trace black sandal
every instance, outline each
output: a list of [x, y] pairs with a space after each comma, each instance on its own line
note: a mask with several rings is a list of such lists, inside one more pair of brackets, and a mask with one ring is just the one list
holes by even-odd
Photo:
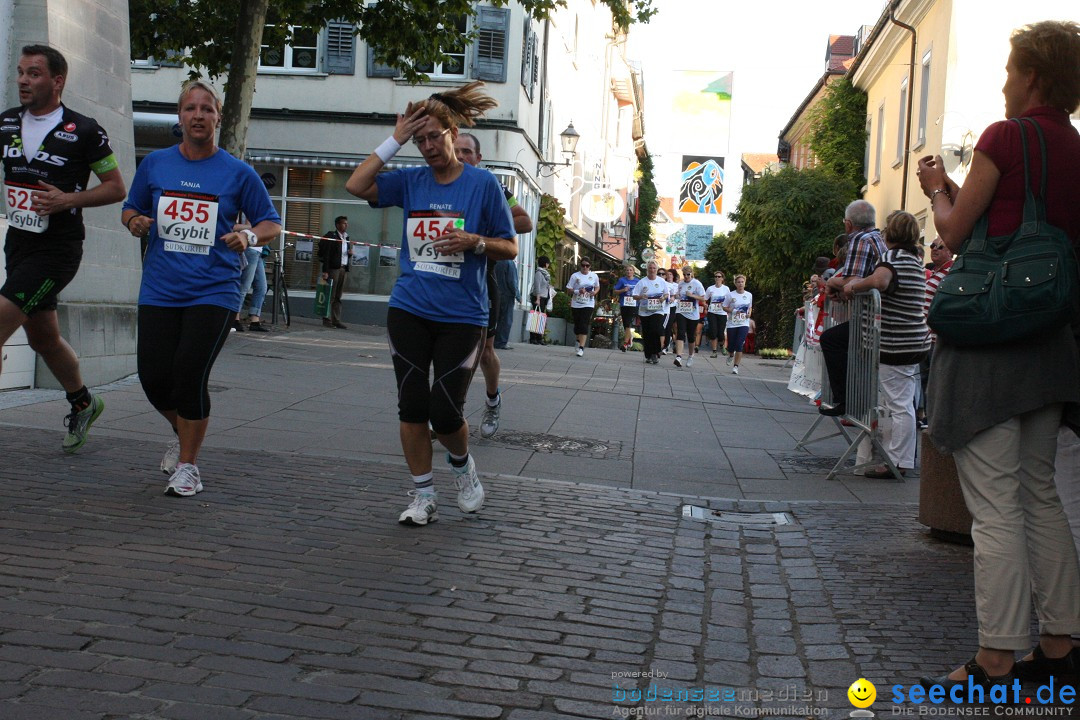
[[1072, 650], [1061, 658], [1048, 658], [1038, 643], [1033, 649], [1033, 660], [1018, 660], [1013, 668], [1015, 673], [1022, 683], [1045, 683], [1052, 677], [1059, 679], [1075, 680], [1078, 670], [1075, 659], [1076, 651]]
[[976, 658], [972, 657], [970, 661], [963, 666], [969, 677], [961, 680], [954, 680], [948, 677], [948, 673], [935, 677], [921, 677], [918, 682], [924, 688], [928, 690], [935, 685], [942, 686], [947, 692], [956, 686], [967, 688], [968, 678], [973, 679], [975, 685], [981, 686], [984, 690], [989, 691], [993, 685], [1010, 685], [1017, 676], [1016, 671], [1018, 663], [1014, 664], [1013, 668], [1005, 675], [997, 676], [990, 676], [982, 666], [977, 663]]

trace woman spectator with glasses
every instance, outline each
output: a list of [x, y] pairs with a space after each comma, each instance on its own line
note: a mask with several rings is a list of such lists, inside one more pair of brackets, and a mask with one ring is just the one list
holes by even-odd
[[579, 271], [575, 273], [569, 278], [566, 287], [571, 293], [571, 307], [574, 323], [574, 331], [577, 341], [576, 356], [582, 358], [593, 313], [595, 309], [595, 297], [599, 293], [600, 285], [599, 277], [591, 271], [591, 261], [587, 258], [582, 258], [579, 263]]
[[[939, 237], [935, 237], [930, 246], [932, 269], [928, 271], [923, 312], [924, 318], [928, 316], [929, 308], [938, 287], [953, 265], [953, 254]], [[919, 428], [925, 428], [927, 424], [926, 392], [936, 336], [931, 329], [930, 334], [931, 347], [920, 364], [920, 380], [921, 386], [920, 401], [916, 410], [916, 418]]]
[[[439, 519], [432, 470], [432, 449], [428, 422], [445, 448], [458, 491], [457, 502], [463, 513], [477, 512], [484, 503], [484, 491], [468, 446], [468, 427], [462, 408], [482, 350], [489, 310], [486, 270], [488, 260], [513, 259], [517, 254], [517, 242], [510, 211], [498, 180], [490, 172], [459, 161], [453, 147], [461, 125], [470, 126], [497, 102], [480, 91], [484, 83], [476, 82], [411, 103], [397, 118], [393, 134], [358, 166], [346, 184], [346, 190], [378, 207], [402, 206], [405, 218], [400, 255], [401, 273], [390, 295], [387, 329], [398, 387], [398, 407], [402, 448], [412, 477], [411, 504], [399, 515], [399, 523], [422, 526]], [[410, 137], [426, 162], [426, 166], [379, 172]], [[433, 367], [434, 382], [428, 382]]]

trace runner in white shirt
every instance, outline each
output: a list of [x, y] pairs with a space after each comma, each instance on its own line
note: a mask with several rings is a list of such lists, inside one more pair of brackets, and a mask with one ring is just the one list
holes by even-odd
[[664, 323], [668, 316], [667, 303], [669, 286], [665, 279], [658, 275], [658, 264], [654, 259], [647, 262], [647, 275], [639, 280], [634, 287], [634, 296], [637, 301], [638, 316], [641, 324], [646, 363], [658, 364], [661, 346], [661, 335]]
[[746, 276], [741, 274], [735, 276], [735, 291], [729, 293], [723, 308], [729, 313], [727, 325], [728, 351], [729, 353], [728, 364], [734, 363], [732, 371], [734, 375], [739, 373], [739, 363], [742, 358], [744, 345], [749, 329], [753, 303], [752, 293], [745, 291]]
[[725, 275], [720, 271], [715, 271], [714, 276], [715, 284], [705, 289], [705, 300], [707, 308], [707, 336], [711, 344], [711, 358], [717, 358], [718, 344], [721, 344], [721, 350], [726, 356], [726, 350], [722, 346], [722, 342], [724, 338], [727, 319], [727, 314], [723, 306], [731, 290], [724, 283]]
[[666, 280], [668, 300], [664, 307], [666, 312], [662, 334], [662, 354], [667, 354], [677, 334], [677, 323], [675, 319], [677, 312], [674, 299], [678, 291], [676, 269], [669, 269], [657, 274]]
[[677, 325], [676, 354], [674, 362], [676, 367], [682, 367], [682, 348], [685, 340], [687, 346], [687, 368], [692, 366], [698, 338], [697, 331], [701, 321], [700, 311], [698, 302], [704, 300], [705, 290], [700, 281], [694, 278], [692, 266], [687, 265], [682, 268], [683, 280], [678, 286], [675, 300]]
[[593, 313], [595, 309], [595, 298], [599, 291], [600, 285], [599, 277], [591, 271], [591, 260], [587, 258], [582, 258], [579, 263], [579, 271], [573, 274], [568, 281], [566, 288], [571, 292], [571, 309], [574, 320], [574, 331], [577, 341], [576, 355], [581, 358], [584, 354], [584, 346], [586, 342]]

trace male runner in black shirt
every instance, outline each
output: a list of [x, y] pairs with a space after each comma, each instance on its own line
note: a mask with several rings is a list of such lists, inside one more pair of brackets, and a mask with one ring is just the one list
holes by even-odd
[[[18, 87], [20, 106], [6, 111], [0, 117], [0, 142], [3, 148], [4, 192], [9, 224], [5, 245], [7, 279], [0, 291], [0, 344], [5, 343], [19, 327], [24, 327], [31, 349], [38, 353], [65, 390], [72, 409], [65, 421], [68, 431], [62, 444], [65, 452], [74, 452], [84, 444], [90, 427], [104, 409], [104, 400], [89, 393], [81, 378], [78, 358], [69, 344], [60, 336], [56, 310], [58, 293], [75, 277], [81, 259], [84, 230], [81, 208], [117, 203], [126, 197], [125, 185], [105, 131], [92, 119], [70, 110], [59, 101], [67, 78], [67, 64], [62, 54], [46, 45], [23, 46], [18, 66]], [[92, 169], [101, 183], [88, 190], [86, 186]]]

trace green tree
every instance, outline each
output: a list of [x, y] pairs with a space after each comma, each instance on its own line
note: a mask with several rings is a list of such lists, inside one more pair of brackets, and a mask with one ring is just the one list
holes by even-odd
[[810, 145], [818, 162], [818, 166], [854, 183], [857, 188], [865, 184], [864, 154], [865, 150], [866, 94], [852, 85], [849, 78], [845, 77], [827, 86], [821, 101], [815, 107], [813, 114], [813, 129], [810, 135]]
[[725, 233], [720, 233], [714, 236], [705, 254], [706, 265], [701, 274], [701, 281], [706, 287], [712, 283], [713, 273], [719, 270], [725, 274], [725, 283], [730, 287], [735, 273], [733, 261], [727, 250], [729, 236]]
[[660, 204], [658, 192], [654, 180], [654, 166], [652, 156], [647, 154], [639, 159], [638, 166], [638, 189], [637, 212], [631, 219], [629, 233], [630, 254], [641, 260], [643, 251], [652, 246], [653, 234], [653, 223]]
[[822, 169], [799, 170], [788, 168], [778, 173], [766, 175], [759, 181], [744, 187], [738, 207], [730, 216], [738, 225], [723, 247], [733, 265], [724, 272], [748, 275], [747, 288], [754, 293], [755, 303], [754, 317], [758, 327], [758, 346], [784, 346], [789, 344], [794, 322], [792, 312], [801, 302], [801, 284], [810, 277], [815, 257], [831, 254], [832, 241], [842, 229], [845, 206], [858, 196], [855, 182]]
[[558, 199], [548, 194], [542, 194], [536, 226], [536, 235], [535, 244], [537, 257], [545, 256], [554, 261], [556, 248], [565, 235], [565, 229], [564, 220], [565, 212]]
[[[129, 0], [132, 57], [169, 57], [191, 68], [189, 75], [197, 77], [205, 73], [212, 78], [227, 75], [222, 128], [222, 147], [239, 158], [246, 148], [246, 132], [254, 92], [260, 45], [290, 43], [294, 29], [319, 30], [331, 19], [341, 19], [356, 24], [358, 36], [373, 49], [376, 61], [398, 67], [403, 77], [411, 83], [425, 82], [427, 77], [415, 67], [448, 60], [447, 52], [461, 51], [463, 42], [470, 43], [477, 39], [475, 30], [463, 39], [454, 19], [478, 13], [474, 0], [220, 0]], [[647, 22], [656, 12], [651, 0], [602, 0], [612, 12], [614, 27], [625, 32], [634, 22]], [[528, 15], [544, 20], [554, 8], [566, 5], [565, 0], [519, 0]], [[491, 0], [495, 6], [505, 6], [509, 0]]]

